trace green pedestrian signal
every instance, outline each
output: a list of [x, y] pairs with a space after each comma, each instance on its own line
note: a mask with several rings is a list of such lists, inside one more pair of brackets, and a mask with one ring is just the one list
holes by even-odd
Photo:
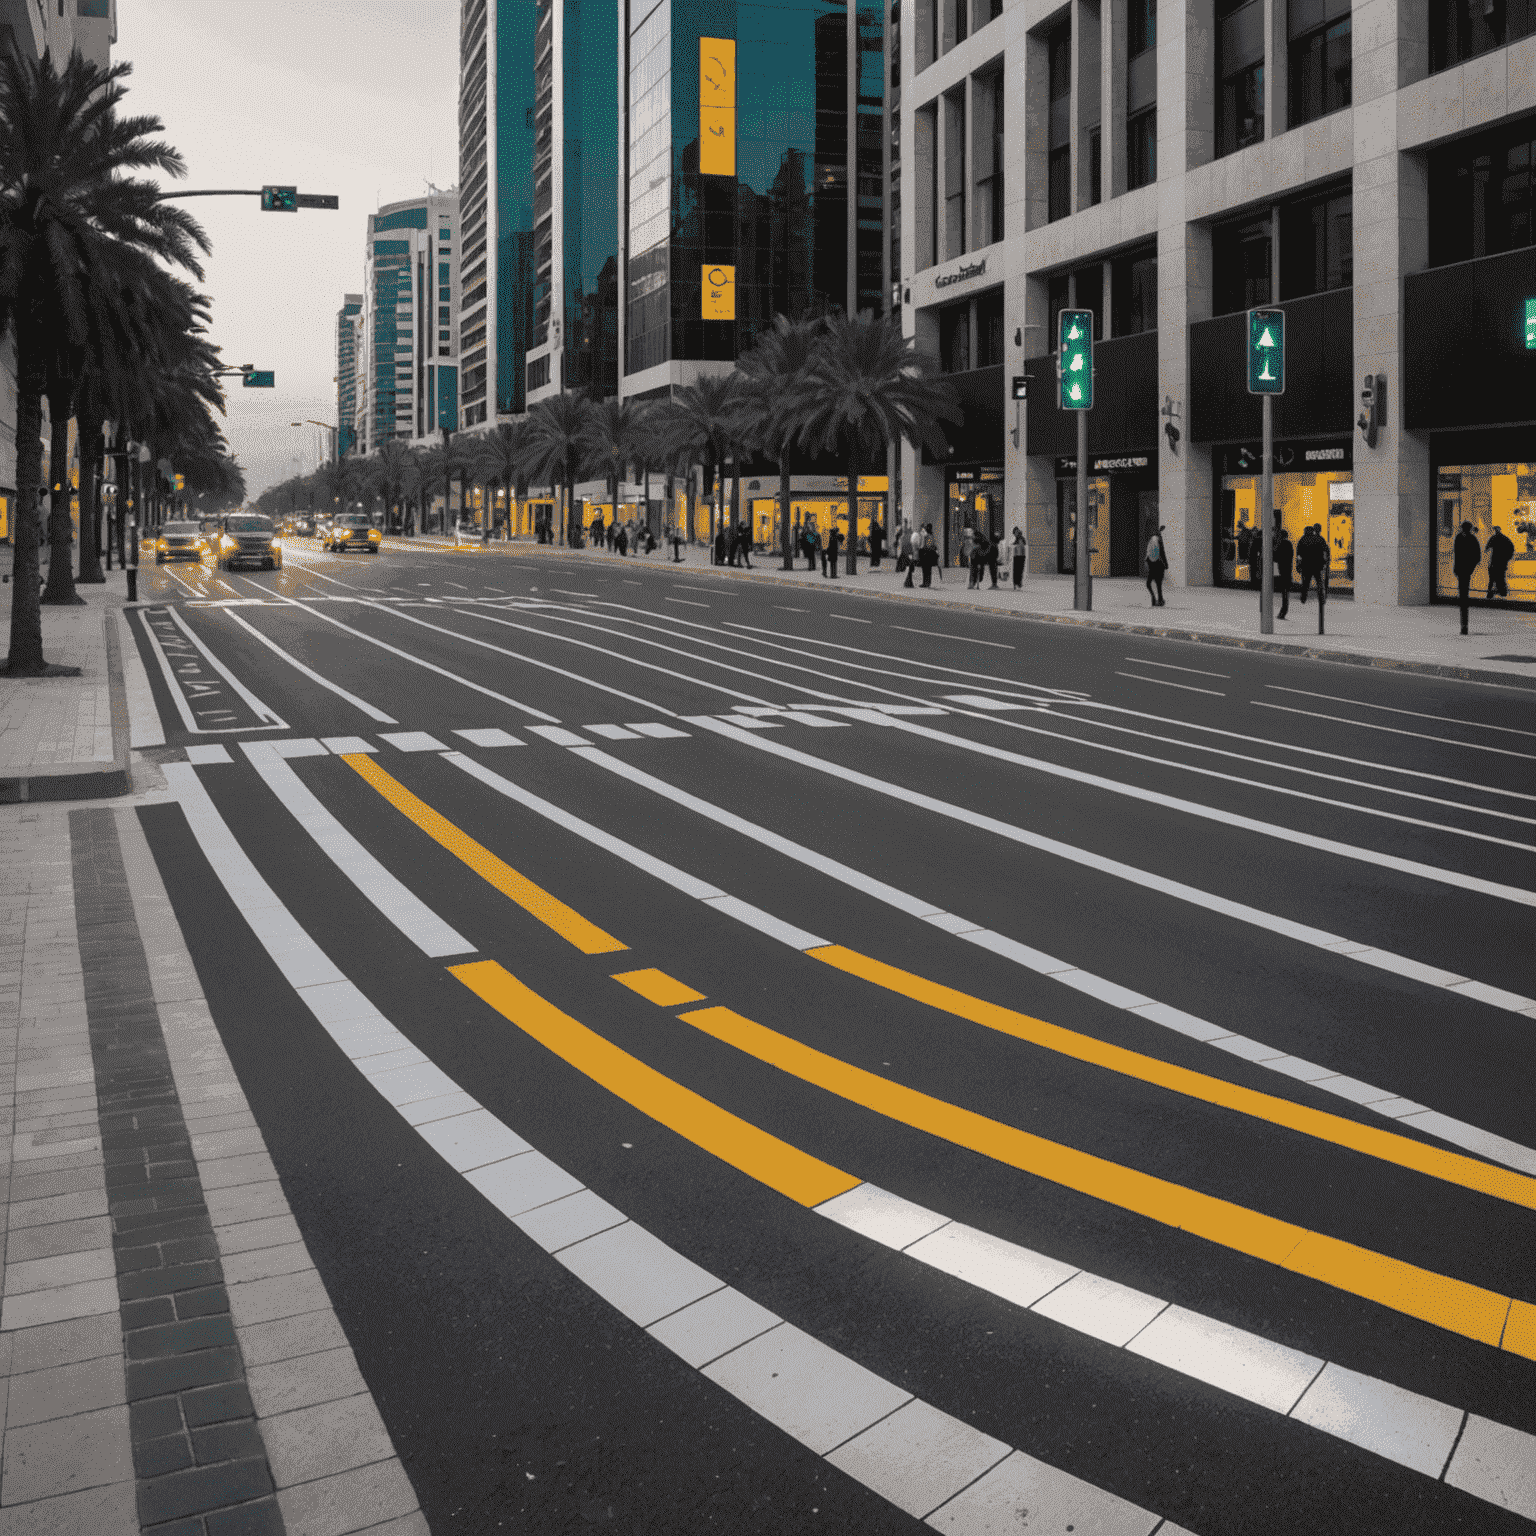
[[275, 371], [269, 371], [250, 370], [243, 373], [242, 384], [244, 388], [275, 388]]
[[1536, 350], [1536, 297], [1527, 297], [1524, 302], [1524, 326], [1525, 346], [1526, 350]]
[[1280, 307], [1251, 308], [1247, 313], [1247, 387], [1250, 394], [1283, 395], [1285, 388], [1285, 314]]
[[1058, 316], [1058, 357], [1059, 403], [1061, 409], [1079, 411], [1092, 409], [1093, 404], [1093, 367], [1092, 344], [1094, 316], [1090, 310], [1063, 309]]
[[297, 186], [287, 186], [267, 185], [262, 188], [261, 199], [262, 211], [297, 212], [299, 204]]

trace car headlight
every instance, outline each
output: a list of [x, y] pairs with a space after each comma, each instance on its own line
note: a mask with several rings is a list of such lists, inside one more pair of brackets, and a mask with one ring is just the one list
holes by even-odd
[[163, 538], [160, 538], [157, 543], [157, 549], [162, 552], [166, 551], [168, 547], [167, 541]]
[[281, 543], [280, 538], [275, 537], [270, 540], [270, 547], [273, 549], [277, 549], [281, 547]]
[[377, 541], [380, 539], [380, 534], [378, 530], [370, 530], [369, 535], [370, 540]]
[[341, 539], [348, 539], [352, 536], [350, 530], [343, 529], [338, 532], [337, 537]]

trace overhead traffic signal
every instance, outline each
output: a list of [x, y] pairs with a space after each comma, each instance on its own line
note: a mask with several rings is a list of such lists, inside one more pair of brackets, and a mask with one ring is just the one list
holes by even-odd
[[1285, 311], [1277, 307], [1262, 307], [1248, 310], [1247, 349], [1247, 386], [1249, 394], [1283, 395], [1285, 388]]
[[1093, 312], [1088, 310], [1065, 309], [1060, 312], [1058, 322], [1058, 355], [1059, 405], [1062, 410], [1089, 410], [1093, 404], [1093, 365], [1092, 354]]
[[299, 196], [296, 186], [286, 186], [266, 185], [262, 188], [261, 199], [262, 211], [298, 212]]
[[242, 375], [242, 383], [244, 388], [275, 388], [275, 372], [270, 370], [245, 370]]

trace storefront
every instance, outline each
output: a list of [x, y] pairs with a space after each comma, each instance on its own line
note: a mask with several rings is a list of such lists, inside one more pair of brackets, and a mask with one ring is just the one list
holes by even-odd
[[[1142, 573], [1144, 548], [1158, 525], [1157, 456], [1156, 452], [1096, 455], [1089, 459], [1088, 492], [1088, 527], [1091, 574], [1096, 577], [1136, 575]], [[1057, 486], [1057, 570], [1063, 573], [1076, 573], [1077, 461], [1074, 455], [1055, 459]]]
[[[1273, 504], [1293, 545], [1311, 528], [1318, 529], [1329, 548], [1328, 592], [1351, 594], [1354, 588], [1354, 504], [1352, 439], [1347, 438], [1277, 442], [1274, 447]], [[1213, 453], [1215, 470], [1213, 574], [1216, 585], [1258, 586], [1262, 579], [1262, 525], [1259, 501], [1262, 485], [1262, 448], [1258, 442], [1221, 445]]]
[[[1449, 462], [1445, 460], [1481, 459], [1491, 445], [1460, 444], [1451, 436], [1434, 442], [1434, 593], [1437, 598], [1456, 600], [1459, 588], [1453, 572], [1453, 544], [1463, 522], [1469, 522], [1483, 552], [1482, 562], [1474, 576], [1471, 589], [1475, 596], [1524, 605], [1536, 605], [1536, 434], [1527, 433], [1526, 458], [1487, 462]], [[1496, 556], [1501, 548], [1507, 558], [1501, 591]], [[1496, 531], [1509, 541], [1508, 546], [1494, 539]], [[1503, 445], [1512, 452], [1516, 444]]]
[[995, 542], [1005, 539], [1004, 469], [1000, 463], [946, 467], [946, 507], [942, 550], [945, 565], [962, 564], [966, 528], [980, 530]]
[[[815, 527], [824, 547], [835, 522], [846, 540], [848, 532], [846, 481], [835, 477], [796, 475], [791, 480], [791, 545], [798, 554], [800, 535], [808, 527]], [[750, 499], [754, 547], [765, 552], [780, 552], [780, 506], [775, 483], [755, 479], [746, 483]], [[888, 539], [891, 532], [886, 510], [889, 479], [884, 475], [858, 477], [858, 532], [860, 553], [867, 553], [870, 531], [877, 521], [885, 528]]]

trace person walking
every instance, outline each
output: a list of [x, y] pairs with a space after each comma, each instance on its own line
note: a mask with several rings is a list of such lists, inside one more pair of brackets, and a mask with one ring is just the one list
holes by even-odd
[[978, 588], [981, 583], [981, 577], [984, 566], [986, 543], [985, 537], [977, 530], [973, 530], [968, 527], [966, 531], [965, 542], [968, 547], [967, 557], [969, 568], [968, 590]]
[[812, 573], [816, 569], [819, 551], [820, 540], [819, 527], [815, 522], [808, 522], [804, 530], [804, 543], [807, 561], [807, 570]]
[[1460, 634], [1468, 635], [1469, 604], [1471, 580], [1482, 560], [1482, 546], [1473, 531], [1472, 522], [1464, 521], [1453, 545], [1453, 571], [1458, 583], [1460, 615]]
[[973, 588], [977, 583], [976, 578], [977, 572], [973, 560], [975, 545], [975, 533], [971, 524], [966, 523], [962, 532], [960, 556], [962, 566], [967, 568], [972, 575], [968, 585]]
[[828, 537], [824, 560], [824, 569], [823, 574], [831, 579], [838, 579], [838, 570], [839, 556], [844, 540], [840, 524], [835, 522]]
[[673, 563], [683, 563], [683, 558], [681, 553], [683, 538], [680, 525], [674, 525], [671, 534], [671, 542], [673, 550]]
[[1274, 546], [1275, 586], [1281, 597], [1281, 608], [1277, 617], [1282, 620], [1287, 618], [1294, 563], [1294, 547], [1283, 525], [1277, 526]]
[[986, 542], [986, 553], [985, 558], [986, 568], [990, 577], [990, 588], [996, 590], [999, 586], [999, 565], [1001, 549], [1001, 539], [992, 537], [989, 533], [984, 535]]
[[1485, 547], [1488, 558], [1488, 581], [1487, 598], [1491, 599], [1495, 594], [1507, 598], [1507, 567], [1515, 552], [1515, 545], [1496, 525]]
[[1321, 524], [1309, 526], [1295, 546], [1296, 568], [1300, 577], [1300, 604], [1306, 605], [1308, 589], [1315, 583], [1317, 587], [1319, 601], [1323, 601], [1323, 573], [1328, 561], [1328, 551], [1326, 541], [1321, 537]]
[[1159, 525], [1149, 539], [1146, 550], [1146, 561], [1147, 569], [1146, 584], [1152, 607], [1165, 606], [1162, 588], [1162, 582], [1168, 566], [1165, 546], [1163, 540], [1166, 525]]
[[1020, 528], [1015, 526], [1012, 537], [1011, 553], [1012, 561], [1012, 583], [1015, 590], [1021, 590], [1024, 575], [1027, 550], [1026, 541]]
[[750, 558], [750, 554], [752, 547], [752, 538], [750, 526], [743, 520], [738, 527], [738, 547], [741, 563], [746, 569], [752, 569]]
[[723, 524], [716, 531], [713, 544], [714, 556], [714, 565], [723, 566], [726, 560], [726, 534]]
[[870, 561], [871, 569], [877, 569], [880, 565], [886, 548], [886, 536], [884, 524], [877, 519], [872, 519], [869, 537]]
[[932, 523], [923, 525], [918, 557], [922, 573], [922, 588], [931, 587], [931, 578], [933, 570], [938, 562], [937, 543], [933, 533]]
[[615, 532], [613, 539], [613, 548], [620, 557], [626, 556], [628, 551], [628, 534], [626, 526], [620, 525]]
[[906, 577], [903, 587], [911, 589], [914, 584], [914, 575], [917, 568], [917, 551], [914, 541], [913, 531], [909, 525], [902, 523], [897, 564], [898, 571], [905, 569]]

